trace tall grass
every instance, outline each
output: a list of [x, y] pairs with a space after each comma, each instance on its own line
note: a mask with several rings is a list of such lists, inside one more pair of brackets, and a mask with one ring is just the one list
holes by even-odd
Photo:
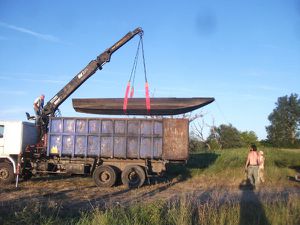
[[[11, 212], [6, 214], [0, 213], [0, 224], [42, 224], [46, 225], [59, 224], [98, 225], [105, 224], [162, 225], [172, 224], [176, 225], [201, 224], [209, 224], [213, 225], [220, 224], [288, 224], [300, 224], [300, 201], [299, 194], [289, 194], [283, 197], [273, 197], [281, 193], [273, 189], [271, 197], [261, 198], [255, 192], [242, 190], [241, 198], [232, 197], [228, 199], [224, 199], [224, 193], [219, 193], [220, 189], [214, 190], [212, 187], [225, 185], [237, 188], [241, 181], [245, 178], [244, 167], [248, 149], [228, 149], [230, 150], [192, 153], [186, 167], [178, 166], [171, 166], [169, 176], [176, 177], [180, 180], [186, 180], [200, 187], [208, 187], [207, 192], [208, 198], [203, 199], [196, 195], [196, 194], [166, 201], [158, 201], [150, 203], [125, 205], [119, 205], [114, 207], [103, 209], [96, 208], [91, 211], [69, 216], [62, 214], [59, 206], [43, 205], [29, 205], [24, 208], [19, 208], [13, 205]], [[286, 187], [295, 183], [288, 181], [289, 176], [294, 176], [297, 168], [299, 169], [300, 163], [300, 151], [295, 150], [275, 149], [265, 148], [264, 151], [266, 160], [265, 171], [267, 177], [265, 186], [278, 187], [276, 186]]]
[[[191, 154], [185, 173], [189, 174], [192, 178], [200, 178], [204, 180], [206, 184], [211, 185], [215, 184], [218, 185], [238, 185], [245, 177], [245, 172], [244, 170], [246, 158], [249, 150], [245, 148], [239, 149], [230, 149], [208, 152], [198, 152]], [[280, 186], [292, 185], [292, 183], [288, 183], [288, 177], [292, 177], [296, 174], [296, 169], [300, 169], [300, 150], [277, 149], [265, 148], [264, 147], [265, 163], [266, 186], [271, 186], [282, 185]]]
[[96, 225], [181, 225], [201, 224], [206, 225], [238, 224], [247, 225], [270, 224], [275, 225], [279, 224], [292, 225], [300, 224], [300, 199], [292, 195], [283, 200], [272, 199], [268, 199], [262, 202], [258, 201], [252, 201], [246, 202], [230, 199], [223, 201], [211, 195], [210, 201], [201, 201], [195, 196], [185, 197], [165, 202], [159, 201], [147, 204], [140, 204], [129, 206], [120, 206], [103, 210], [96, 209], [91, 212], [86, 212], [75, 218], [61, 218], [58, 213], [51, 213], [49, 214], [45, 211], [36, 211], [24, 210], [18, 213], [15, 218], [6, 219], [2, 224], [35, 224], [52, 225], [57, 224]]

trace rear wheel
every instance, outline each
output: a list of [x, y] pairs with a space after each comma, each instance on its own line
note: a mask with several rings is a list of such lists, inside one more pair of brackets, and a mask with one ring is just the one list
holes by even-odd
[[111, 187], [115, 184], [117, 175], [115, 170], [112, 166], [104, 165], [105, 166], [100, 166], [96, 168], [93, 174], [93, 178], [97, 186], [102, 187]]
[[7, 163], [3, 162], [5, 163], [0, 163], [0, 183], [4, 184], [8, 184], [13, 182], [14, 181], [14, 177], [13, 168], [11, 164]]
[[136, 165], [132, 165], [125, 167], [124, 171], [123, 171], [121, 176], [122, 180], [122, 183], [129, 188], [136, 188], [140, 187], [144, 184], [146, 176], [145, 173], [144, 169], [140, 166]]

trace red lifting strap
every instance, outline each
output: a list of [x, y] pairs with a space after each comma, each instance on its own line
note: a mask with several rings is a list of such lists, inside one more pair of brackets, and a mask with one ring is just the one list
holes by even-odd
[[149, 90], [149, 86], [147, 81], [145, 84], [145, 88], [146, 102], [146, 107], [149, 114], [150, 111], [150, 107], [151, 109], [150, 103]]
[[126, 89], [124, 100], [123, 105], [123, 110], [125, 114], [127, 111], [128, 97], [130, 86], [130, 82], [128, 82]]

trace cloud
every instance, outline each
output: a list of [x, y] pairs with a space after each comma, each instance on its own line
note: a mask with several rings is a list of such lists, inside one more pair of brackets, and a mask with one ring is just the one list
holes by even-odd
[[13, 30], [30, 35], [36, 38], [52, 42], [58, 43], [62, 43], [62, 41], [58, 38], [52, 35], [48, 34], [44, 34], [33, 31], [26, 28], [20, 27], [5, 23], [1, 21], [0, 22], [0, 26], [3, 27]]

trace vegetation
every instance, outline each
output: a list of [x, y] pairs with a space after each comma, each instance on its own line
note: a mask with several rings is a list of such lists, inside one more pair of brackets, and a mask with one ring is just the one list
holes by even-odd
[[120, 225], [118, 224], [129, 225], [179, 225], [200, 224], [209, 225], [232, 224], [251, 224], [255, 225], [260, 224], [279, 224], [292, 225], [299, 224], [300, 218], [300, 199], [292, 195], [283, 201], [271, 201], [271, 199], [262, 203], [258, 202], [253, 202], [249, 204], [241, 203], [231, 200], [223, 202], [213, 193], [210, 197], [210, 201], [199, 203], [196, 198], [192, 196], [175, 200], [170, 202], [165, 203], [160, 201], [148, 204], [139, 204], [127, 207], [122, 206], [108, 209], [102, 211], [97, 209], [91, 212], [82, 213], [80, 217], [74, 218], [61, 218], [56, 214], [50, 214], [46, 211], [31, 211], [27, 209], [17, 213], [13, 219], [2, 221], [4, 225], [9, 224], [52, 225], [56, 224], [69, 225]]
[[[244, 178], [244, 174], [243, 167], [248, 149], [246, 148], [241, 148], [237, 149], [229, 149], [225, 151], [208, 151], [192, 153], [186, 168], [175, 164], [167, 176], [188, 182], [190, 186], [194, 184], [201, 189], [207, 190], [201, 198], [197, 193], [186, 195], [166, 201], [158, 200], [150, 203], [148, 202], [125, 205], [121, 203], [113, 207], [103, 208], [95, 208], [90, 211], [86, 211], [72, 216], [62, 213], [60, 206], [51, 203], [37, 204], [30, 204], [25, 207], [15, 206], [11, 208], [15, 209], [10, 213], [3, 214], [0, 210], [0, 224], [76, 224], [80, 225], [93, 224], [178, 224], [266, 224], [300, 224], [300, 202], [299, 195], [290, 194], [282, 197], [281, 190], [276, 191], [275, 187], [295, 187], [300, 188], [298, 184], [291, 181], [287, 178], [295, 175], [295, 169], [299, 169], [300, 161], [300, 150], [263, 148], [266, 159], [266, 169], [267, 179], [262, 188], [267, 190], [272, 187], [272, 194], [268, 197], [262, 198], [253, 191], [241, 189], [242, 193], [240, 198], [224, 198], [227, 192], [237, 190]], [[225, 186], [223, 189], [219, 186]]]
[[[202, 149], [221, 149], [238, 148], [248, 146], [251, 144], [259, 144], [267, 147], [286, 148], [300, 148], [300, 99], [297, 94], [292, 94], [288, 96], [279, 97], [277, 101], [276, 106], [272, 113], [268, 117], [270, 125], [266, 127], [267, 135], [267, 139], [259, 141], [254, 131], [240, 131], [231, 124], [228, 125], [222, 124], [218, 126], [210, 126], [203, 121], [194, 125], [191, 134], [191, 150], [194, 151], [201, 146]], [[210, 133], [208, 138], [204, 138], [203, 131], [204, 126], [210, 127]]]
[[213, 128], [211, 134], [208, 139], [209, 142], [211, 139], [215, 139], [219, 141], [219, 143], [224, 149], [229, 148], [235, 148], [242, 147], [243, 144], [241, 139], [240, 132], [234, 127], [230, 124], [231, 125], [225, 125], [223, 124], [218, 127]]
[[267, 137], [269, 142], [275, 147], [300, 147], [300, 141], [299, 139], [300, 135], [299, 131], [300, 121], [300, 100], [297, 94], [291, 94], [288, 98], [288, 96], [279, 97], [276, 104], [276, 108], [273, 111], [268, 118], [271, 124], [271, 125], [266, 127], [268, 135]]
[[204, 150], [205, 149], [211, 149], [215, 150], [224, 149], [247, 147], [251, 144], [258, 144], [258, 139], [254, 131], [245, 131], [241, 132], [231, 124], [228, 125], [222, 124], [218, 127], [211, 127], [211, 132], [207, 139], [203, 139], [203, 134], [197, 134], [203, 130], [200, 129], [196, 130], [196, 135], [195, 132], [191, 133], [190, 144], [190, 149], [192, 153], [200, 149]]

